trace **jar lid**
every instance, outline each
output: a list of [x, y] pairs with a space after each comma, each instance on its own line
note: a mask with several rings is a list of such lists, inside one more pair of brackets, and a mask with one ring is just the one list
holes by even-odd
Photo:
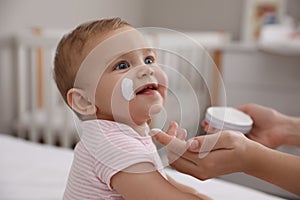
[[247, 133], [251, 130], [253, 123], [253, 121], [250, 116], [234, 108], [230, 107], [209, 107], [206, 112], [205, 119], [206, 122], [208, 123], [213, 127], [220, 130], [230, 130], [239, 131], [243, 133]]

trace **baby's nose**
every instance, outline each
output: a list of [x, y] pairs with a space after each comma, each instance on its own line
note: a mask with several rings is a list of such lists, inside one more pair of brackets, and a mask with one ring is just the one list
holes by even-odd
[[153, 67], [145, 65], [145, 66], [140, 67], [139, 71], [137, 72], [138, 78], [141, 78], [149, 76], [153, 76], [154, 74], [154, 72]]

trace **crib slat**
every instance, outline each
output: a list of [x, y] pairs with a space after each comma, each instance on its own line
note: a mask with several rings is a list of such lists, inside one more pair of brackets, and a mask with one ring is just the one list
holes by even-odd
[[18, 137], [25, 138], [26, 127], [24, 127], [24, 125], [22, 117], [21, 117], [26, 111], [28, 95], [27, 90], [22, 89], [26, 85], [28, 78], [25, 74], [28, 74], [26, 70], [26, 59], [25, 46], [21, 44], [15, 39], [14, 42], [13, 51], [12, 51], [14, 59], [13, 60], [16, 66], [17, 82], [17, 117], [18, 115], [16, 127], [17, 129], [17, 133]]
[[43, 49], [43, 53], [45, 54], [45, 58], [43, 64], [44, 68], [43, 79], [44, 85], [43, 89], [44, 93], [44, 102], [45, 108], [44, 106], [43, 111], [45, 116], [45, 120], [44, 129], [43, 127], [45, 142], [48, 144], [53, 145], [55, 142], [56, 136], [54, 120], [61, 116], [55, 116], [55, 110], [57, 109], [55, 106], [55, 102], [53, 98], [53, 87], [51, 73], [52, 69], [50, 65], [51, 64], [53, 59], [49, 49]]
[[37, 98], [37, 73], [36, 68], [37, 70], [36, 61], [37, 58], [35, 52], [35, 48], [28, 48], [30, 60], [29, 60], [30, 80], [30, 90], [31, 92], [29, 117], [30, 121], [29, 136], [29, 138], [31, 141], [38, 142], [39, 138], [37, 123], [38, 119], [39, 121], [38, 115]]
[[26, 70], [25, 49], [23, 45], [19, 44], [17, 46], [17, 57], [16, 55], [17, 65], [18, 91], [18, 112], [18, 116], [20, 116], [25, 112], [26, 108], [26, 100], [27, 95], [26, 90], [23, 90], [23, 86], [26, 85], [26, 76], [23, 76], [26, 74]]

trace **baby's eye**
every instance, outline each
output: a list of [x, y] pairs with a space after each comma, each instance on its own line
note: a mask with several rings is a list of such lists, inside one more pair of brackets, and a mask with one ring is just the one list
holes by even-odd
[[152, 57], [147, 57], [144, 62], [146, 63], [144, 64], [152, 64], [154, 62], [154, 58]]
[[123, 70], [129, 68], [129, 64], [128, 63], [123, 61], [123, 62], [120, 63], [115, 66], [114, 70]]

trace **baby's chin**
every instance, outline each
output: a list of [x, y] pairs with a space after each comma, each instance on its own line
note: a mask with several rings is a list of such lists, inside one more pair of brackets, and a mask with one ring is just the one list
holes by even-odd
[[149, 110], [149, 115], [152, 119], [152, 115], [153, 116], [161, 112], [163, 108], [163, 105], [159, 104], [155, 104], [151, 106]]

